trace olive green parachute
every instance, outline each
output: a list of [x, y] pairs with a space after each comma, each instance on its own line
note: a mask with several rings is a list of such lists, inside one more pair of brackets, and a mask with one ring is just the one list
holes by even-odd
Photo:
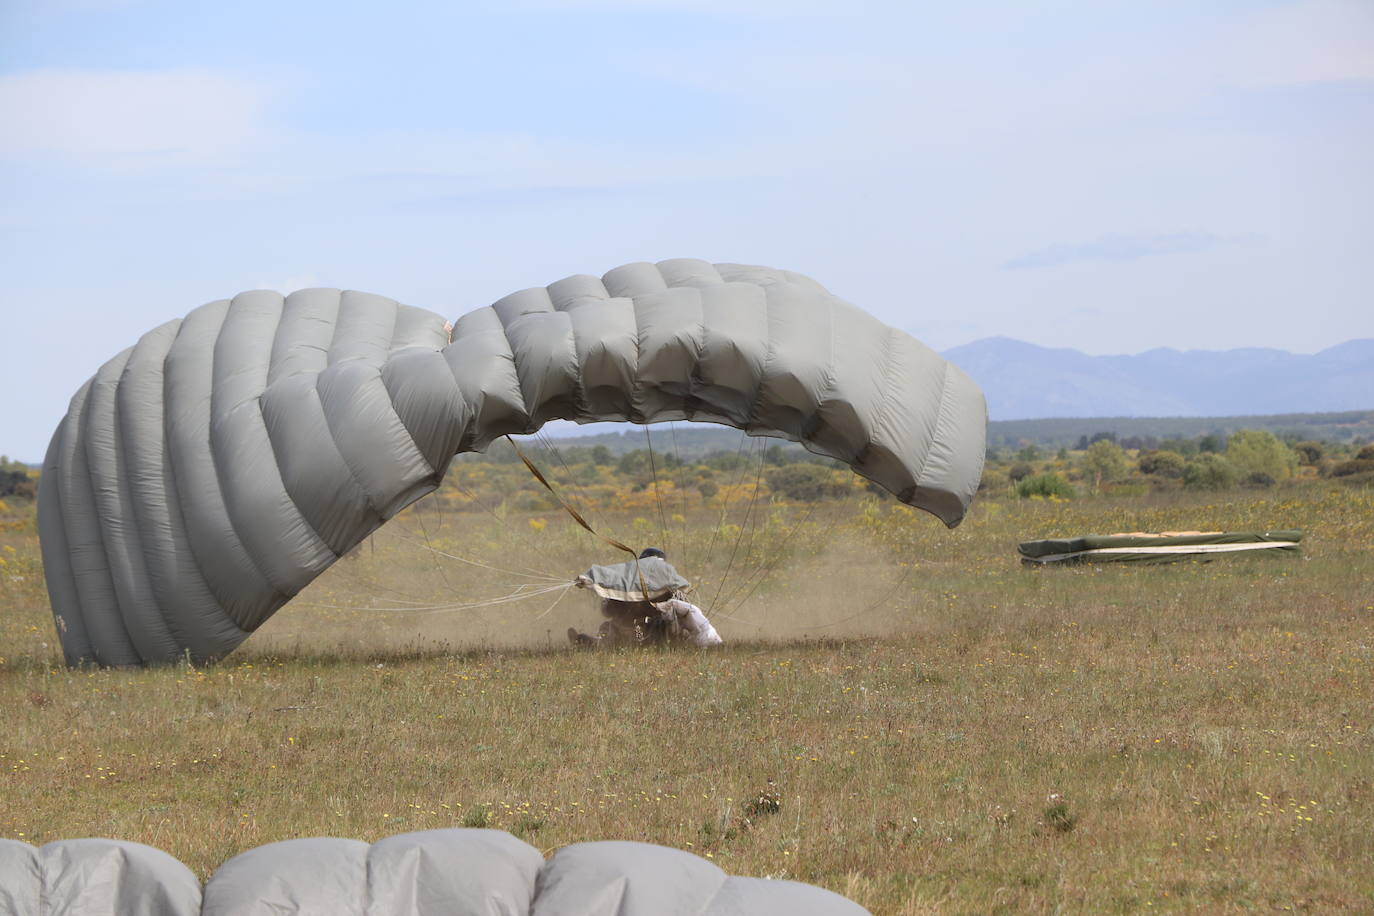
[[1017, 545], [1024, 565], [1072, 564], [1087, 562], [1166, 563], [1189, 559], [1210, 560], [1222, 554], [1252, 554], [1258, 550], [1267, 555], [1296, 555], [1301, 553], [1302, 530], [1285, 529], [1259, 532], [1138, 532], [1026, 541]]
[[710, 421], [789, 440], [846, 463], [908, 504], [929, 511], [951, 526], [960, 522], [981, 478], [987, 414], [981, 391], [965, 374], [905, 333], [888, 327], [798, 273], [683, 259], [621, 266], [599, 278], [581, 275], [518, 292], [460, 318], [451, 330], [443, 317], [378, 296], [331, 289], [249, 293], [207, 304], [150, 332], [106, 364], [77, 392], [49, 447], [40, 484], [39, 524], [50, 599], [68, 663], [123, 665], [222, 658], [334, 561], [407, 505], [438, 487], [454, 454], [485, 447], [499, 436], [536, 432], [547, 420], [656, 422], [674, 420]]

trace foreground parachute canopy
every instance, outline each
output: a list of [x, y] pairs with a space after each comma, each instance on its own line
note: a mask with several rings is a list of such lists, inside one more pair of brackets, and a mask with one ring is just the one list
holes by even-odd
[[333, 837], [292, 839], [252, 848], [221, 864], [203, 887], [188, 867], [163, 851], [133, 842], [95, 838], [53, 841], [39, 848], [0, 837], [0, 912], [9, 916], [281, 916], [285, 914], [336, 914], [340, 916], [448, 916], [454, 914], [549, 916], [612, 914], [619, 916], [782, 916], [868, 916], [868, 910], [831, 891], [798, 882], [728, 875], [710, 861], [683, 851], [636, 842], [610, 841], [576, 843], [559, 849], [549, 860], [537, 849], [507, 833], [489, 829], [449, 828], [393, 835], [372, 843]]
[[710, 421], [789, 440], [846, 463], [902, 500], [956, 526], [962, 518], [981, 478], [987, 424], [983, 393], [964, 373], [902, 331], [889, 328], [800, 274], [767, 268], [682, 259], [620, 266], [599, 278], [581, 275], [520, 292], [461, 317], [450, 332], [444, 317], [371, 294], [330, 289], [249, 292], [208, 304], [155, 329], [104, 365], [74, 396], [48, 450], [39, 492], [39, 526], [50, 598], [68, 664], [125, 665], [222, 658], [334, 561], [407, 505], [438, 487], [454, 454], [483, 448], [502, 435], [536, 432], [547, 420], [656, 422], [674, 420]]

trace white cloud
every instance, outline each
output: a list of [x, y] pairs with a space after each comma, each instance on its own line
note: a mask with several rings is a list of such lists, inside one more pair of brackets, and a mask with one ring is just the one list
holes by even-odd
[[1355, 80], [1374, 80], [1374, 4], [1366, 0], [1301, 0], [1259, 13], [1239, 32], [1229, 58], [1228, 73], [1232, 79], [1247, 87], [1258, 87]]
[[262, 134], [263, 93], [260, 88], [220, 74], [193, 70], [134, 71], [39, 70], [0, 77], [0, 121], [6, 128], [0, 135], [0, 152], [25, 156], [61, 155], [121, 164], [165, 164], [186, 161], [214, 161], [255, 141]]

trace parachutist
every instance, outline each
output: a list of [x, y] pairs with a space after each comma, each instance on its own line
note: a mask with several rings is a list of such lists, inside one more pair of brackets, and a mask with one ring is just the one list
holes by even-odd
[[570, 627], [566, 633], [571, 644], [583, 647], [641, 646], [678, 643], [695, 646], [720, 645], [723, 641], [700, 608], [680, 596], [691, 586], [667, 561], [664, 550], [652, 546], [642, 551], [636, 560], [612, 566], [594, 566], [575, 581], [578, 586], [593, 589], [601, 598], [600, 610], [605, 619], [594, 636]]

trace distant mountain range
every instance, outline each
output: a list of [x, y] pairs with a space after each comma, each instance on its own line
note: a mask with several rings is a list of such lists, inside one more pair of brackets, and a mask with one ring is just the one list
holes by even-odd
[[1250, 348], [1221, 351], [1180, 351], [1164, 348], [1126, 356], [1091, 356], [1072, 349], [1052, 349], [997, 336], [947, 350], [943, 355], [970, 374], [984, 389], [992, 421], [1060, 417], [1206, 417], [1361, 410], [1374, 408], [1374, 339], [1352, 340], [1308, 356], [1274, 349]]
[[[1352, 340], [1309, 356], [1259, 347], [1224, 351], [1180, 351], [1164, 348], [1126, 356], [1091, 356], [1072, 349], [1053, 349], [996, 336], [954, 348], [942, 354], [969, 373], [986, 393], [991, 421], [987, 440], [992, 447], [1013, 447], [1026, 442], [1058, 448], [1105, 431], [1124, 437], [1138, 436], [1191, 438], [1207, 434], [1227, 435], [1241, 428], [1260, 428], [1299, 438], [1346, 442], [1374, 442], [1374, 339]], [[693, 461], [713, 452], [769, 447], [800, 448], [773, 440], [747, 445], [737, 431], [681, 422], [650, 427], [651, 447], [658, 453]], [[649, 446], [643, 427], [606, 423], [586, 432], [570, 423], [557, 422], [545, 428], [540, 437], [556, 441], [558, 448], [606, 446], [615, 455]]]

